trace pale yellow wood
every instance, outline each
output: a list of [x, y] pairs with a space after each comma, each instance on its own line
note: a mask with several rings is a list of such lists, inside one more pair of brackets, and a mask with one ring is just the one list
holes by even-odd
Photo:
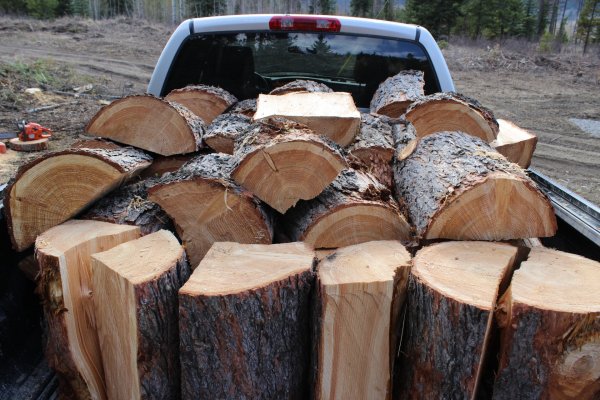
[[269, 245], [257, 244], [241, 244], [229, 242], [218, 242], [213, 245], [187, 282], [180, 290], [180, 294], [198, 295], [200, 294], [208, 296], [233, 294], [261, 287], [299, 273], [306, 271], [311, 268], [315, 257], [314, 251], [303, 243], [299, 242]]
[[48, 230], [37, 238], [36, 249], [38, 256], [54, 258], [58, 264], [60, 275], [60, 292], [64, 305], [64, 309], [61, 315], [64, 320], [71, 355], [78, 371], [87, 385], [93, 399], [107, 399], [105, 388], [105, 376], [97, 333], [97, 325], [95, 320], [92, 300], [96, 293], [92, 278], [94, 271], [91, 259], [91, 254], [111, 249], [120, 244], [140, 237], [139, 227], [112, 224], [96, 221], [86, 221], [72, 220]]
[[352, 143], [360, 127], [360, 113], [356, 107], [350, 94], [342, 92], [322, 93], [300, 92], [294, 92], [283, 95], [259, 95], [257, 103], [257, 110], [254, 116], [254, 120], [277, 116], [283, 117], [306, 125], [318, 134], [325, 136], [342, 146], [346, 146]]
[[390, 399], [392, 357], [396, 340], [396, 320], [404, 299], [411, 256], [398, 241], [375, 241], [342, 248], [320, 262], [318, 269], [322, 306], [321, 335], [319, 339], [318, 358], [317, 399]]
[[184, 88], [184, 89], [170, 92], [164, 99], [168, 101], [173, 101], [184, 106], [202, 119], [206, 125], [210, 124], [214, 119], [232, 105], [223, 98], [212, 93], [199, 89]]
[[499, 127], [498, 137], [489, 144], [508, 159], [508, 160], [517, 164], [523, 168], [528, 168], [537, 144], [537, 136], [530, 132], [519, 127], [510, 121], [498, 119]]

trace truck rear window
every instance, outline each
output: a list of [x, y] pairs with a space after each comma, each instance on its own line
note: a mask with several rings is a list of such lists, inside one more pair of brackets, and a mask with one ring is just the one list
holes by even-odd
[[283, 32], [247, 32], [243, 33], [201, 34], [191, 36], [184, 42], [170, 70], [161, 94], [165, 95], [172, 90], [192, 84], [204, 84], [222, 87], [241, 99], [253, 98], [295, 79], [309, 79], [324, 83], [336, 91], [346, 91], [352, 94], [358, 107], [368, 108], [372, 96], [380, 83], [388, 77], [408, 69], [422, 70], [425, 75], [425, 90], [427, 94], [441, 91], [427, 54], [418, 44], [410, 41], [342, 34]]

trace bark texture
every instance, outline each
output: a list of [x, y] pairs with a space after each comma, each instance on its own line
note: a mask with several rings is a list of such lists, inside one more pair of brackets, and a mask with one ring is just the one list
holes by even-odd
[[233, 154], [235, 142], [241, 138], [242, 138], [245, 131], [251, 123], [251, 118], [241, 113], [225, 113], [214, 119], [207, 129], [204, 140], [207, 145], [217, 152], [229, 154]]
[[212, 86], [202, 85], [191, 85], [180, 89], [176, 89], [170, 92], [165, 98], [167, 101], [181, 104], [203, 120], [206, 124], [210, 124], [215, 117], [237, 102], [237, 98], [224, 89]]
[[213, 296], [180, 294], [180, 322], [182, 377], [182, 399], [206, 398], [211, 399], [305, 399], [307, 395], [310, 349], [309, 329], [310, 323], [309, 303], [314, 274], [311, 270], [265, 286], [239, 293]]
[[406, 110], [409, 105], [424, 95], [424, 76], [422, 71], [408, 70], [386, 79], [378, 88], [374, 94], [370, 106], [370, 111], [373, 113], [386, 115], [390, 117], [400, 117]]
[[256, 111], [257, 101], [256, 99], [246, 99], [235, 104], [226, 111], [229, 113], [236, 113], [243, 114], [251, 118], [253, 117]]
[[284, 85], [274, 89], [268, 94], [273, 95], [281, 95], [293, 92], [320, 92], [329, 93], [334, 91], [326, 85], [321, 83], [309, 80], [294, 80]]

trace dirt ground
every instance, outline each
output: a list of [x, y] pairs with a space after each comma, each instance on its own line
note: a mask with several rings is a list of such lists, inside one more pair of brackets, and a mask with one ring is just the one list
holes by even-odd
[[[64, 19], [48, 22], [0, 18], [0, 132], [15, 130], [15, 121], [25, 119], [38, 122], [53, 129], [55, 134], [50, 143], [50, 150], [64, 148], [79, 138], [87, 121], [106, 102], [123, 95], [143, 92], [162, 49], [174, 27], [122, 19], [99, 21]], [[497, 117], [508, 119], [538, 135], [539, 140], [532, 167], [595, 203], [600, 205], [600, 140], [570, 123], [569, 118], [600, 119], [600, 60], [596, 57], [583, 58], [574, 55], [544, 56], [530, 52], [521, 53], [497, 47], [476, 47], [452, 44], [444, 51], [458, 91], [475, 98], [494, 111]], [[15, 173], [17, 167], [35, 155], [10, 152], [0, 156], [0, 185]], [[24, 89], [37, 86], [44, 91], [37, 95], [25, 95]], [[48, 105], [57, 107], [40, 111], [30, 110]]]

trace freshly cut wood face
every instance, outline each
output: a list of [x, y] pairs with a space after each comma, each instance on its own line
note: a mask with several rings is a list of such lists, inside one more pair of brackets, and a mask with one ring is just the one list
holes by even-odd
[[498, 135], [494, 141], [489, 144], [508, 159], [508, 160], [517, 164], [523, 168], [528, 168], [537, 144], [537, 136], [517, 126], [511, 122], [502, 119], [498, 119], [499, 127]]
[[314, 252], [302, 242], [267, 245], [257, 244], [240, 244], [229, 242], [218, 242], [213, 245], [187, 282], [180, 290], [180, 294], [213, 296], [234, 294], [268, 285], [304, 271], [311, 268], [314, 258]]
[[395, 335], [397, 315], [403, 304], [411, 256], [398, 241], [374, 241], [340, 249], [322, 260], [319, 265], [318, 271], [322, 312], [318, 353], [318, 376], [316, 386], [316, 399], [385, 399], [391, 397], [391, 369], [396, 343]]
[[[105, 377], [92, 299], [96, 294], [92, 278], [94, 271], [92, 264], [91, 255], [95, 253], [108, 250], [122, 243], [136, 239], [140, 236], [139, 228], [131, 226], [111, 224], [103, 222], [72, 220], [50, 229], [38, 237], [36, 243], [36, 253], [41, 266], [40, 289], [46, 302], [45, 309], [50, 328], [47, 350], [47, 355], [52, 365], [73, 390], [80, 390], [72, 394], [84, 398], [89, 396], [94, 399], [106, 399]], [[74, 365], [74, 370], [69, 370], [70, 365]], [[81, 379], [83, 385], [77, 383]]]
[[171, 103], [148, 95], [136, 95], [117, 100], [104, 107], [93, 117], [85, 128], [85, 132], [104, 138], [108, 138], [117, 142], [127, 144], [165, 156], [188, 153], [196, 151], [200, 148], [204, 127], [203, 121], [184, 107], [175, 103]]
[[323, 135], [342, 146], [347, 146], [352, 142], [360, 127], [360, 113], [357, 109], [350, 94], [341, 92], [325, 93], [296, 92], [283, 95], [259, 95], [257, 103], [257, 110], [254, 116], [254, 121], [271, 117], [283, 117], [306, 125], [318, 134]]
[[203, 120], [205, 124], [209, 124], [219, 115], [232, 105], [238, 101], [235, 97], [224, 89], [203, 85], [196, 85], [174, 90], [169, 93], [164, 100], [176, 102], [184, 106]]

